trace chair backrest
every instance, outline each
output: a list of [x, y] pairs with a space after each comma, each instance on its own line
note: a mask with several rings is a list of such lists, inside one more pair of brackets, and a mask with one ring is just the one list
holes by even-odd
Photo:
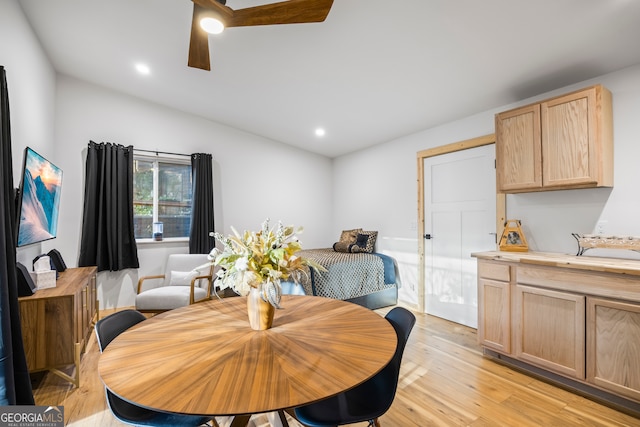
[[368, 381], [372, 382], [375, 386], [373, 388], [384, 392], [377, 396], [368, 396], [369, 399], [377, 400], [377, 406], [380, 410], [380, 414], [386, 412], [393, 402], [397, 388], [402, 358], [410, 333], [415, 323], [416, 319], [414, 315], [408, 310], [402, 307], [396, 307], [387, 313], [385, 317], [395, 329], [398, 341], [395, 353], [390, 362], [381, 371]]
[[390, 364], [397, 363], [398, 369], [411, 331], [416, 321], [415, 315], [408, 310], [402, 307], [396, 307], [389, 311], [385, 317], [395, 329], [398, 339], [398, 344], [393, 358]]
[[131, 309], [116, 312], [98, 321], [95, 325], [95, 329], [99, 347], [101, 352], [105, 349], [110, 342], [123, 332], [146, 319], [144, 315], [138, 311]]
[[[171, 271], [186, 273], [191, 271], [198, 267], [204, 266], [205, 264], [209, 263], [208, 254], [170, 254], [167, 259], [165, 270], [165, 277], [164, 286], [169, 285], [171, 278]], [[198, 269], [198, 276], [211, 275], [213, 270], [213, 266], [209, 265]], [[202, 288], [206, 288], [208, 285], [208, 280], [200, 279], [196, 285]]]

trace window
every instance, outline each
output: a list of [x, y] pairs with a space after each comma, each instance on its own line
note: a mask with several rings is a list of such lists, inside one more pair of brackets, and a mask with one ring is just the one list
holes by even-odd
[[133, 199], [135, 239], [149, 239], [153, 237], [153, 222], [163, 222], [163, 238], [189, 238], [192, 201], [191, 160], [182, 161], [174, 159], [148, 158], [135, 156], [134, 161], [134, 192]]

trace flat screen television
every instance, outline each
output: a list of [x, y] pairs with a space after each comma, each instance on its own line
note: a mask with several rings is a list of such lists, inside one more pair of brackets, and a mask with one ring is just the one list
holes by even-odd
[[21, 182], [19, 193], [19, 209], [17, 246], [20, 247], [55, 238], [57, 234], [57, 227], [62, 179], [62, 170], [29, 147], [24, 150], [24, 157]]

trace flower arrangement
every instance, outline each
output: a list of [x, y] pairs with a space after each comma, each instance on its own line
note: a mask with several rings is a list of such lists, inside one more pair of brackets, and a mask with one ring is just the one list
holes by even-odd
[[215, 248], [208, 254], [212, 264], [221, 267], [217, 274], [218, 279], [215, 283], [222, 289], [230, 288], [240, 295], [247, 295], [252, 287], [262, 290], [262, 299], [279, 309], [281, 291], [280, 282], [290, 280], [298, 284], [302, 276], [307, 275], [307, 266], [317, 271], [326, 271], [323, 267], [312, 260], [294, 255], [302, 248], [296, 235], [302, 232], [302, 226], [296, 229], [292, 226], [283, 226], [280, 221], [276, 229], [271, 228], [268, 219], [263, 222], [261, 230], [257, 232], [245, 231], [241, 235], [232, 227], [233, 235], [226, 237], [216, 232], [209, 233], [217, 240], [221, 242], [224, 246], [222, 251]]

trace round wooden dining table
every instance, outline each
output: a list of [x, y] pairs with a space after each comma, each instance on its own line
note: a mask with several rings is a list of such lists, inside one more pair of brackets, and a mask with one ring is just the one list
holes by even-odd
[[376, 374], [390, 361], [396, 349], [397, 337], [394, 329], [388, 321], [374, 311], [352, 303], [320, 297], [283, 295], [281, 309], [276, 311], [272, 328], [262, 331], [252, 330], [249, 325], [245, 298], [239, 297], [216, 299], [163, 313], [144, 321], [121, 334], [106, 347], [99, 360], [99, 374], [106, 387], [121, 398], [141, 406], [173, 413], [224, 416], [234, 415], [247, 422], [251, 414], [279, 411], [318, 401], [354, 387]]

